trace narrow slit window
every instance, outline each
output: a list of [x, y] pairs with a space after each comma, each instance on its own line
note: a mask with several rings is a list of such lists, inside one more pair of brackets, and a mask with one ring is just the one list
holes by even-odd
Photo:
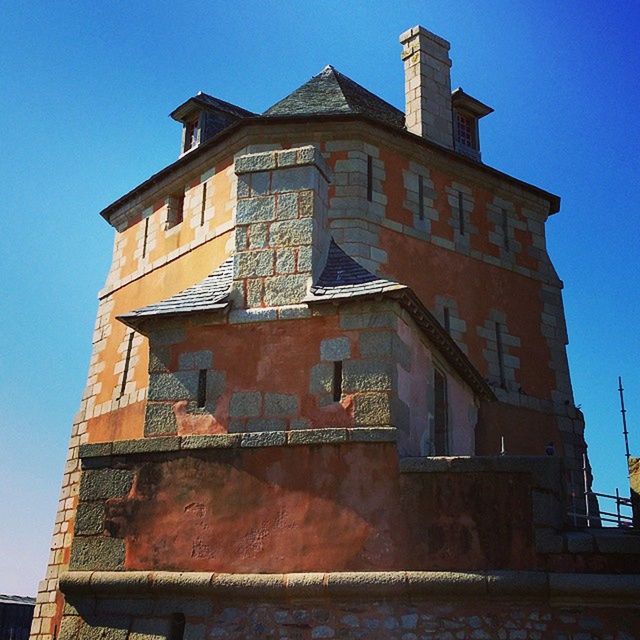
[[168, 640], [184, 640], [185, 628], [185, 624], [186, 622], [184, 614], [180, 613], [173, 613], [170, 620], [170, 625], [168, 637]]
[[502, 208], [502, 225], [503, 237], [504, 247], [508, 252], [510, 249], [508, 230], [508, 215], [506, 210]]
[[464, 205], [464, 200], [462, 192], [458, 192], [458, 205], [459, 225], [459, 229], [460, 235], [464, 235], [465, 233]]
[[422, 176], [418, 176], [418, 203], [419, 219], [424, 221], [424, 185]]
[[146, 257], [147, 250], [148, 236], [149, 226], [149, 222], [150, 218], [148, 216], [146, 219], [145, 217], [144, 234], [143, 239], [142, 258]]
[[433, 453], [437, 456], [443, 456], [448, 454], [448, 417], [447, 394], [447, 382], [445, 374], [435, 368], [434, 373], [434, 430]]
[[343, 365], [342, 361], [334, 361], [333, 378], [332, 384], [333, 398], [333, 402], [338, 402], [341, 400], [342, 392], [342, 373]]
[[204, 182], [202, 189], [202, 200], [201, 209], [200, 222], [200, 226], [204, 226], [205, 220], [205, 213], [207, 193], [207, 182]]
[[372, 201], [373, 189], [373, 177], [372, 173], [373, 165], [373, 160], [372, 156], [368, 155], [367, 158], [367, 199], [370, 203]]
[[450, 334], [450, 311], [449, 309], [446, 305], [443, 309], [443, 315], [444, 327], [446, 331], [446, 332]]
[[207, 398], [206, 399], [207, 383], [207, 370], [202, 368], [199, 372], [198, 384], [197, 401], [197, 406], [201, 408], [205, 407]]
[[135, 332], [131, 331], [128, 336], [127, 346], [125, 358], [125, 362], [122, 377], [120, 392], [119, 396], [121, 397], [124, 395], [126, 387], [129, 372], [132, 349], [133, 343], [134, 333]]
[[496, 322], [495, 324], [496, 344], [498, 361], [500, 382], [500, 386], [504, 388], [506, 387], [506, 381], [504, 364], [502, 336], [502, 329], [500, 323]]

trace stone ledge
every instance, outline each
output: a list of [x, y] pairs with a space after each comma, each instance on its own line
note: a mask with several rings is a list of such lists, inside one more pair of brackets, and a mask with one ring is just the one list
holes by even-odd
[[126, 455], [145, 454], [227, 448], [252, 448], [272, 446], [284, 446], [356, 443], [394, 443], [397, 438], [396, 428], [388, 426], [374, 427], [324, 428], [284, 431], [249, 432], [229, 434], [195, 435], [155, 437], [106, 443], [84, 444], [80, 446], [79, 455], [82, 460]]
[[405, 458], [400, 461], [400, 469], [402, 473], [466, 473], [479, 472], [502, 473], [527, 473], [533, 475], [535, 487], [549, 491], [556, 491], [561, 487], [563, 463], [560, 458], [544, 456], [507, 456], [426, 457]]
[[456, 595], [461, 597], [486, 598], [532, 597], [547, 600], [553, 605], [576, 604], [599, 606], [620, 606], [640, 608], [637, 595], [640, 591], [640, 574], [625, 575], [512, 571], [466, 572], [407, 572], [403, 571], [272, 574], [235, 574], [175, 572], [113, 571], [69, 571], [60, 576], [60, 588], [66, 596], [123, 597], [153, 597], [169, 594], [184, 596], [204, 595], [239, 599], [252, 598], [348, 598], [420, 596], [434, 598]]

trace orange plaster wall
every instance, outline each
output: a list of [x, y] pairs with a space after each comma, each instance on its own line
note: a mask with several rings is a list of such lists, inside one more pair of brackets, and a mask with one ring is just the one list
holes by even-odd
[[188, 351], [213, 350], [214, 370], [224, 372], [226, 379], [224, 393], [217, 403], [214, 423], [203, 421], [207, 427], [201, 431], [193, 420], [184, 425], [189, 429], [199, 432], [217, 432], [220, 424], [226, 430], [229, 420], [229, 404], [233, 392], [256, 391], [297, 395], [300, 400], [300, 416], [309, 419], [312, 427], [349, 426], [353, 424], [353, 397], [345, 394], [341, 402], [320, 407], [309, 390], [310, 373], [313, 366], [320, 362], [320, 344], [323, 339], [344, 336], [351, 337], [351, 357], [357, 357], [357, 333], [340, 330], [338, 315], [306, 319], [302, 321], [286, 321], [251, 324], [196, 326], [188, 328], [186, 341], [172, 347], [171, 370], [177, 370], [179, 354]]
[[460, 316], [467, 322], [467, 331], [464, 338], [469, 350], [469, 358], [485, 376], [487, 368], [482, 352], [485, 347], [485, 340], [476, 334], [476, 327], [483, 326], [493, 308], [506, 312], [509, 332], [521, 338], [522, 347], [509, 347], [510, 354], [520, 357], [521, 369], [516, 372], [517, 378], [526, 394], [549, 399], [551, 390], [555, 388], [555, 377], [548, 365], [550, 358], [547, 346], [540, 329], [542, 306], [538, 282], [477, 260], [386, 229], [380, 229], [381, 246], [389, 254], [389, 263], [384, 267], [391, 277], [410, 286], [429, 308], [434, 308], [437, 295], [449, 296], [456, 300]]
[[106, 529], [126, 542], [126, 569], [271, 573], [311, 571], [481, 569], [533, 567], [530, 482], [526, 474], [398, 474], [396, 445], [338, 445], [229, 450], [175, 457], [161, 462], [136, 462], [134, 488], [128, 497], [107, 501]]
[[[201, 280], [213, 271], [227, 256], [226, 244], [230, 234], [227, 233], [208, 242], [181, 256], [174, 261], [145, 275], [112, 293], [114, 303], [109, 320], [112, 332], [105, 338], [106, 346], [100, 353], [100, 362], [104, 365], [96, 381], [102, 385], [95, 399], [95, 404], [101, 404], [114, 398], [114, 390], [118, 385], [119, 376], [114, 372], [116, 364], [124, 358], [123, 353], [118, 351], [130, 329], [116, 319], [117, 316], [142, 306], [167, 298]], [[90, 419], [88, 428], [90, 441], [102, 441], [110, 439], [110, 434], [116, 439], [131, 437], [133, 433], [141, 435], [144, 415], [144, 402], [136, 403], [137, 409], [132, 408], [123, 414], [124, 409], [117, 410], [112, 418], [104, 415]], [[147, 388], [148, 380], [148, 348], [146, 337], [137, 352], [138, 361], [130, 370], [129, 380], [135, 380], [137, 389]], [[126, 417], [127, 425], [118, 425]]]

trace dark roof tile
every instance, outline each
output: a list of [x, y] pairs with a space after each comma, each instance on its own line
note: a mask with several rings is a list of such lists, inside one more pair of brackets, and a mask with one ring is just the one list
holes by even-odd
[[404, 113], [328, 65], [316, 76], [264, 112], [265, 116], [321, 115], [328, 114], [361, 114], [404, 129]]

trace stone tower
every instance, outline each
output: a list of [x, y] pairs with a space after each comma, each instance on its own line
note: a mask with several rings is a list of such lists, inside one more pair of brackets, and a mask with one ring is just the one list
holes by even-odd
[[559, 210], [559, 198], [488, 166], [481, 161], [479, 121], [493, 110], [459, 88], [451, 92], [449, 42], [417, 26], [400, 36], [405, 72], [406, 114], [329, 66], [260, 116], [201, 92], [171, 113], [183, 127], [179, 158], [101, 212], [115, 231], [113, 261], [99, 303], [87, 386], [73, 427], [49, 565], [39, 592], [31, 639], [200, 640], [207, 638], [525, 638], [562, 637], [596, 628], [609, 638], [636, 637], [640, 539], [630, 531], [570, 530], [567, 515], [585, 447], [582, 415], [574, 405], [565, 349], [567, 341], [559, 279], [546, 251], [545, 221]]

